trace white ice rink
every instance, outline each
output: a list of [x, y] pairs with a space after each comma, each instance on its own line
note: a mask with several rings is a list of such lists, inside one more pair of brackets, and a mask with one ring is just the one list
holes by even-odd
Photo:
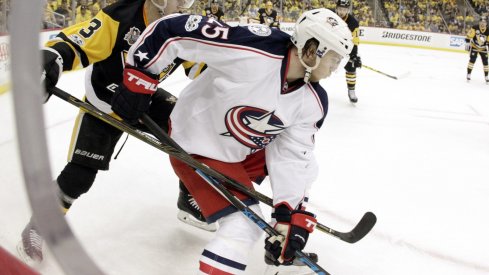
[[[484, 82], [481, 62], [477, 60], [470, 84], [465, 81], [468, 54], [383, 46], [361, 45], [360, 52], [364, 64], [394, 75], [405, 75], [404, 79], [394, 80], [363, 68], [358, 71], [357, 90], [359, 101], [355, 106], [348, 101], [343, 69], [324, 82], [330, 100], [328, 116], [317, 137], [316, 155], [320, 165], [319, 177], [312, 190], [311, 205], [321, 223], [340, 231], [349, 231], [366, 211], [373, 211], [379, 219], [372, 232], [357, 244], [347, 244], [317, 230], [310, 238], [306, 251], [313, 251], [319, 254], [321, 266], [334, 275], [489, 275], [489, 87]], [[74, 204], [67, 216], [72, 228], [96, 263], [109, 275], [196, 274], [200, 252], [214, 234], [195, 229], [176, 219], [178, 185], [165, 154], [133, 138], [129, 139], [118, 159], [112, 161], [110, 172], [100, 172], [92, 189]], [[0, 245], [12, 253], [30, 214], [20, 169], [12, 117], [12, 96], [8, 93], [0, 97]], [[54, 96], [45, 106], [46, 121], [53, 178], [64, 168], [73, 123], [78, 110]], [[80, 98], [83, 94], [83, 71], [64, 74], [59, 86]], [[246, 274], [264, 274], [263, 241], [253, 249]], [[44, 262], [35, 268], [45, 275], [61, 274], [52, 255], [46, 255]], [[164, 83], [163, 87], [176, 94], [181, 90], [186, 81], [180, 72]], [[269, 185], [267, 181], [257, 188], [270, 195]], [[269, 217], [270, 208], [262, 205], [263, 212]]]

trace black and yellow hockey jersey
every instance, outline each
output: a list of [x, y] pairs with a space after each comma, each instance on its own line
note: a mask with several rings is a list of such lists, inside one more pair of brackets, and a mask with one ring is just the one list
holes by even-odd
[[280, 23], [278, 20], [278, 15], [276, 10], [272, 10], [270, 11], [272, 12], [268, 13], [266, 8], [260, 8], [258, 11], [258, 19], [260, 22], [260, 24], [262, 24], [266, 25], [270, 27], [274, 27], [278, 28], [280, 27]]
[[[88, 67], [85, 80], [86, 97], [90, 103], [107, 113], [112, 113], [110, 103], [114, 90], [121, 81], [125, 62], [125, 56], [130, 47], [134, 44], [140, 35], [149, 24], [144, 11], [145, 0], [121, 0], [103, 9], [92, 19], [63, 29], [56, 38], [47, 42], [45, 46], [55, 48], [63, 58], [63, 71], [72, 70], [81, 67]], [[175, 60], [175, 68], [183, 62], [180, 60]]]
[[352, 33], [352, 35], [354, 46], [350, 56], [354, 56], [357, 55], [358, 51], [358, 46], [360, 41], [359, 36], [359, 22], [350, 14], [348, 14], [343, 20], [347, 23], [348, 27]]
[[219, 9], [214, 13], [210, 7], [207, 8], [206, 7], [202, 14], [204, 16], [210, 17], [215, 19], [219, 21], [222, 21], [224, 16], [223, 10]]
[[475, 24], [477, 25], [472, 26], [467, 35], [466, 40], [467, 43], [470, 42], [473, 51], [482, 52], [487, 52], [487, 48], [488, 42], [487, 40], [489, 36], [489, 28], [487, 28], [481, 29], [479, 24]]

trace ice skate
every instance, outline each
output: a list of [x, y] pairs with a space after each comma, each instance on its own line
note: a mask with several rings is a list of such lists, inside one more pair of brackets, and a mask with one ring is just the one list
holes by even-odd
[[486, 85], [489, 85], [489, 76], [485, 76], [485, 79]]
[[355, 90], [348, 90], [348, 96], [350, 100], [352, 103], [356, 103], [358, 100], [358, 99], [355, 93]]
[[[275, 267], [274, 262], [268, 255], [267, 251], [265, 254], [265, 263], [267, 264], [267, 268], [265, 270], [264, 275], [309, 275], [316, 274], [311, 269], [298, 259], [294, 259], [293, 263], [288, 265], [284, 265], [276, 266]], [[316, 263], [318, 262], [318, 258], [317, 254], [313, 253], [304, 252], [310, 259]]]
[[471, 78], [471, 74], [467, 74], [466, 78], [468, 83], [469, 81], [470, 83]]
[[208, 224], [205, 219], [200, 210], [200, 208], [195, 200], [182, 183], [180, 181], [180, 189], [179, 196], [177, 204], [179, 211], [176, 217], [183, 222], [196, 227], [203, 229], [207, 231], [213, 232], [217, 230], [217, 224], [215, 223]]
[[40, 263], [43, 259], [42, 247], [43, 245], [43, 240], [34, 224], [32, 217], [31, 219], [22, 232], [21, 236], [21, 240], [17, 246], [17, 251], [20, 257], [25, 263], [29, 264], [36, 263]]

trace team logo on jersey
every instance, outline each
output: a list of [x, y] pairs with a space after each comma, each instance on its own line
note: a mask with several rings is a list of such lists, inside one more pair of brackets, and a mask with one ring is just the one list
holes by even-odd
[[133, 55], [139, 58], [139, 61], [144, 61], [145, 59], [149, 59], [148, 54], [147, 52], [141, 52], [139, 49], [138, 52], [135, 54]]
[[248, 26], [249, 31], [254, 34], [256, 35], [265, 37], [270, 35], [271, 34], [271, 30], [270, 27], [264, 25], [258, 24], [252, 24]]
[[319, 49], [317, 49], [316, 55], [320, 58], [322, 58], [326, 52], [327, 48], [325, 47], [324, 46], [323, 50]]
[[80, 46], [83, 46], [84, 44], [84, 39], [82, 39], [79, 35], [75, 34], [73, 34], [68, 36], [71, 41]]
[[185, 25], [185, 30], [188, 32], [190, 32], [197, 29], [199, 24], [202, 20], [202, 16], [198, 15], [192, 15], [190, 16], [189, 16]]
[[124, 39], [125, 40], [127, 41], [129, 45], [133, 45], [139, 37], [141, 33], [141, 31], [136, 27], [131, 27], [127, 33], [125, 34]]
[[239, 106], [231, 108], [226, 114], [225, 119], [225, 124], [228, 131], [221, 135], [234, 137], [237, 141], [255, 151], [263, 148], [274, 140], [285, 128], [284, 124], [274, 113], [274, 111], [269, 112], [265, 110], [248, 106]]
[[327, 19], [327, 23], [328, 23], [333, 27], [337, 26], [339, 24], [337, 20], [336, 19], [332, 17], [328, 17]]

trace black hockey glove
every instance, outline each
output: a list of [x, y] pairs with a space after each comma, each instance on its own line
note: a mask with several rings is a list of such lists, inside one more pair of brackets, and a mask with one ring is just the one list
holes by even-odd
[[470, 52], [471, 50], [471, 44], [470, 39], [466, 38], [465, 39], [465, 51]]
[[351, 57], [350, 60], [352, 62], [352, 66], [355, 68], [361, 68], [362, 66], [362, 62], [360, 56], [355, 55]]
[[312, 232], [317, 222], [313, 213], [300, 210], [291, 210], [284, 202], [275, 207], [271, 217], [276, 219], [277, 223], [274, 228], [282, 235], [276, 236], [270, 236], [265, 239], [265, 249], [267, 252], [267, 257], [274, 261], [274, 265], [291, 265], [295, 257], [295, 252], [304, 249], [308, 239], [309, 234]]
[[59, 53], [55, 50], [50, 48], [46, 48], [41, 51], [43, 58], [43, 71], [41, 77], [41, 81], [44, 85], [47, 93], [45, 99], [46, 103], [51, 95], [49, 89], [55, 87], [60, 77], [63, 70], [63, 60]]
[[158, 83], [159, 83], [156, 77], [146, 72], [144, 72], [132, 67], [126, 67], [123, 74], [123, 82], [117, 89], [112, 98], [111, 104], [112, 106], [112, 110], [124, 120], [133, 125], [137, 124], [140, 117], [149, 110], [152, 95], [156, 92]]

